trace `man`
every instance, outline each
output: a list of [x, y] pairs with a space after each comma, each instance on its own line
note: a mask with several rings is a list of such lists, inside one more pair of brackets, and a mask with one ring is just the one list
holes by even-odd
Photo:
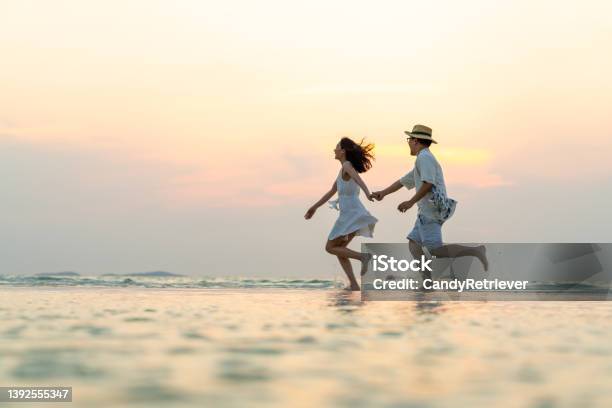
[[432, 137], [432, 129], [423, 125], [415, 125], [412, 132], [405, 131], [412, 156], [416, 156], [415, 166], [411, 171], [385, 189], [371, 194], [376, 200], [380, 201], [386, 196], [399, 190], [403, 187], [409, 189], [416, 188], [416, 193], [412, 198], [399, 204], [398, 209], [402, 214], [417, 204], [418, 210], [417, 219], [413, 229], [408, 235], [410, 252], [416, 259], [425, 254], [428, 258], [432, 255], [442, 258], [468, 256], [475, 256], [482, 262], [484, 269], [489, 270], [484, 246], [472, 247], [454, 244], [450, 245], [443, 245], [442, 241], [441, 226], [454, 213], [456, 201], [447, 197], [445, 184], [442, 169], [429, 148], [432, 143], [437, 143]]

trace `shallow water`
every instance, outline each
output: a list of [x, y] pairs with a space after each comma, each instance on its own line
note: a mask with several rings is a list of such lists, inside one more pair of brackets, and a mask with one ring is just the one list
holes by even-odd
[[0, 385], [60, 385], [73, 387], [73, 404], [54, 403], [52, 407], [165, 406], [241, 406], [248, 405], [303, 406], [405, 406], [412, 407], [477, 406], [540, 407], [612, 407], [612, 302], [361, 302], [359, 293], [353, 294], [332, 288], [314, 289], [261, 288], [183, 289], [42, 286], [4, 286], [0, 290]]

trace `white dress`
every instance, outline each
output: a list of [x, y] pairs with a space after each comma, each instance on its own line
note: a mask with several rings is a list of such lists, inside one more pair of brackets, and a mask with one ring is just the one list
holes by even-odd
[[375, 225], [378, 220], [368, 212], [359, 199], [360, 187], [352, 178], [347, 181], [343, 180], [341, 171], [336, 180], [337, 187], [338, 199], [329, 202], [333, 208], [339, 209], [339, 216], [334, 225], [328, 237], [329, 241], [330, 240], [356, 232], [356, 236], [372, 237]]

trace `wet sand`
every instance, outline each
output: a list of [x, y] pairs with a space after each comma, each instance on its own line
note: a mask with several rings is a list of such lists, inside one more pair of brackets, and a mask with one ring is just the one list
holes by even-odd
[[[24, 287], [1, 287], [0, 292], [0, 385], [61, 385], [73, 387], [74, 403], [55, 403], [52, 407], [165, 406], [244, 406], [245, 402], [257, 406], [408, 406], [413, 407], [480, 406], [533, 407], [612, 406], [612, 302], [447, 302], [443, 301], [361, 302], [360, 294], [333, 289], [308, 290], [276, 289], [192, 289]], [[46, 404], [6, 404], [6, 406], [46, 406]]]

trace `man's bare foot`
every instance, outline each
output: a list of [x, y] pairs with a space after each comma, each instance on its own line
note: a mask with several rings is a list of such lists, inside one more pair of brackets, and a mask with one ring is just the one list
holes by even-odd
[[362, 262], [361, 269], [361, 276], [365, 275], [368, 269], [368, 266], [373, 256], [369, 253], [362, 253], [361, 258], [362, 256], [361, 264]]
[[484, 245], [480, 245], [477, 249], [477, 256], [478, 258], [481, 262], [485, 271], [488, 271], [489, 264], [488, 261], [486, 254], [486, 248]]

